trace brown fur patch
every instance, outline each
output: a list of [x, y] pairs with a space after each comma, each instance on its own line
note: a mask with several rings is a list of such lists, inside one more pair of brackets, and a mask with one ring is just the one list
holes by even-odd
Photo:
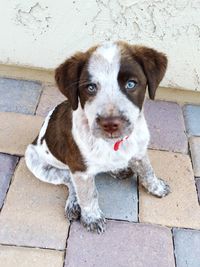
[[[145, 95], [146, 90], [147, 80], [142, 68], [139, 63], [135, 60], [133, 58], [129, 50], [126, 49], [123, 53], [121, 58], [119, 74], [118, 75], [118, 82], [120, 86], [121, 91], [136, 105], [141, 109], [144, 101]], [[136, 87], [132, 90], [127, 90], [126, 91], [125, 86], [128, 80], [133, 80], [137, 82], [137, 83]]]
[[[84, 96], [85, 95], [78, 91], [84, 87], [80, 87], [80, 86], [89, 82], [89, 75], [87, 72], [87, 67], [88, 61], [92, 53], [96, 50], [97, 46], [94, 46], [87, 51], [85, 52], [78, 52], [74, 55], [68, 59], [55, 70], [55, 79], [59, 89], [68, 99], [71, 105], [73, 110], [76, 110], [78, 107], [78, 97], [80, 96], [82, 99], [81, 104], [84, 105], [85, 101], [86, 101]], [[81, 79], [80, 81], [80, 77], [82, 77]]]
[[55, 157], [63, 163], [68, 165], [71, 171], [72, 172], [81, 171], [85, 171], [86, 167], [79, 149], [74, 140], [72, 134], [72, 112], [71, 107], [68, 101], [64, 101], [64, 102], [57, 106], [51, 116], [44, 138], [50, 151], [53, 155]]
[[151, 48], [146, 47], [142, 46], [130, 45], [124, 42], [118, 42], [121, 48], [122, 54], [122, 55], [127, 54], [127, 50], [131, 54], [132, 58], [140, 64], [147, 79], [147, 81], [149, 96], [152, 99], [156, 98], [155, 97], [156, 90], [159, 84], [163, 78], [166, 71], [167, 65], [167, 59], [166, 55]]

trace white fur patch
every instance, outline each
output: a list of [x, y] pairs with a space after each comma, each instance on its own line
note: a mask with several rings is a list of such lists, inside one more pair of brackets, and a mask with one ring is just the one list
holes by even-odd
[[95, 138], [90, 131], [86, 125], [85, 128], [81, 122], [84, 115], [84, 113], [80, 108], [73, 113], [73, 130], [72, 130], [74, 138], [81, 152], [88, 167], [87, 173], [93, 174], [94, 175], [100, 172], [117, 171], [115, 170], [127, 168], [130, 158], [134, 157], [138, 159], [142, 158], [145, 154], [149, 140], [149, 132], [142, 112], [141, 115], [138, 119], [134, 130], [127, 140], [121, 145], [118, 151], [114, 151], [114, 144], [117, 140], [110, 140], [109, 142], [101, 138]]
[[116, 54], [120, 53], [119, 52], [119, 49], [116, 44], [115, 44], [111, 42], [108, 42], [102, 45], [103, 46], [98, 47], [94, 54], [98, 55], [102, 55], [100, 56], [102, 57], [110, 63], [112, 63], [114, 60], [116, 56]]

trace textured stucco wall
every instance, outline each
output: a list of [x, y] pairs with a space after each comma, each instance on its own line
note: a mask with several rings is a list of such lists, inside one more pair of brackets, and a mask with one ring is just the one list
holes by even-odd
[[47, 68], [53, 68], [68, 56], [77, 50], [83, 50], [95, 43], [101, 42], [105, 40], [112, 40], [123, 39], [134, 43], [147, 45], [158, 49], [168, 54], [169, 60], [169, 66], [166, 77], [162, 83], [163, 86], [178, 87], [200, 91], [200, 0], [151, 0], [147, 1], [137, 0], [61, 0], [57, 1], [53, 0], [0, 0], [0, 63], [26, 65], [34, 67]]

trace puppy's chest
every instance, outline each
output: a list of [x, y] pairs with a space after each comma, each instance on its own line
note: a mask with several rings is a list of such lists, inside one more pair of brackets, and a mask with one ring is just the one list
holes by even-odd
[[100, 172], [114, 171], [119, 169], [123, 169], [127, 167], [130, 160], [136, 152], [137, 148], [133, 143], [134, 142], [126, 141], [120, 145], [118, 150], [116, 152], [114, 149], [114, 144], [107, 143], [100, 140], [98, 143], [98, 141], [91, 145], [83, 152], [84, 156], [87, 166], [90, 171], [95, 173]]

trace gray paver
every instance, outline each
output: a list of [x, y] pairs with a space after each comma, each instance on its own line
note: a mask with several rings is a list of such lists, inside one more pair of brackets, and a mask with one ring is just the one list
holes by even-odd
[[124, 222], [108, 221], [106, 232], [100, 235], [89, 232], [81, 225], [77, 222], [72, 224], [69, 237], [67, 244], [67, 249], [65, 267], [78, 267], [76, 266], [87, 267], [91, 266], [100, 267], [156, 267], [160, 266], [165, 267], [174, 267], [174, 262], [172, 238], [170, 229], [164, 227], [149, 225]]
[[200, 265], [200, 231], [194, 230], [178, 229], [174, 229], [173, 232], [174, 234], [175, 252], [177, 267], [199, 267]]
[[31, 81], [18, 80], [5, 78], [0, 78], [0, 96], [1, 94], [0, 103], [0, 111], [3, 112], [13, 112], [29, 114], [34, 114], [36, 107], [38, 103], [42, 88], [40, 83]]
[[187, 143], [187, 138], [185, 134], [185, 130], [184, 121], [181, 108], [179, 105], [173, 102], [160, 101], [156, 101], [146, 100], [144, 108], [145, 117], [150, 131], [151, 136], [149, 148], [164, 150], [175, 152], [187, 153], [188, 146]]
[[200, 137], [190, 137], [189, 140], [190, 147], [191, 153], [192, 162], [193, 164], [194, 174], [196, 177], [200, 177]]
[[96, 184], [99, 194], [99, 204], [106, 218], [115, 219], [125, 220], [130, 221], [138, 221], [138, 205], [137, 188], [137, 184], [136, 179], [124, 179], [122, 180], [116, 179], [107, 174], [101, 174], [96, 177]]
[[1, 210], [6, 194], [9, 187], [10, 182], [16, 166], [18, 159], [17, 157], [5, 154], [0, 153], [0, 210]]
[[185, 121], [186, 127], [187, 132], [189, 135], [200, 136], [200, 106], [196, 105], [185, 105], [183, 109]]

